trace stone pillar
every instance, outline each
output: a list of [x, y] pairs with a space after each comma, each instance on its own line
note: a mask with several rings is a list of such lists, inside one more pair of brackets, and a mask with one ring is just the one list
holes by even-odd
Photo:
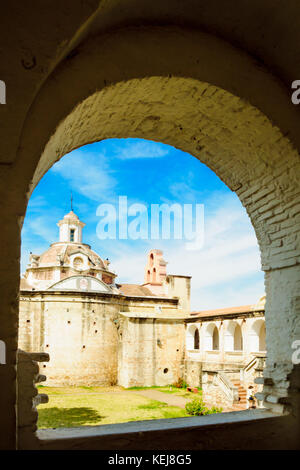
[[1, 184], [0, 197], [2, 202], [0, 210], [1, 225], [0, 236], [1, 255], [0, 260], [0, 339], [3, 343], [5, 352], [5, 364], [0, 364], [0, 412], [1, 420], [0, 449], [16, 449], [16, 410], [15, 406], [16, 402], [16, 362], [17, 340], [18, 316], [19, 272], [20, 229], [17, 218], [18, 217], [11, 215], [16, 213], [15, 208], [11, 206], [4, 188], [9, 183], [5, 168], [0, 168], [0, 180]]
[[35, 434], [37, 429], [38, 413], [36, 406], [41, 403], [48, 403], [48, 396], [45, 394], [39, 394], [35, 384], [46, 380], [46, 376], [39, 374], [39, 369], [38, 362], [42, 362], [49, 361], [49, 355], [46, 353], [28, 353], [18, 349], [17, 362], [18, 366], [17, 371], [18, 393], [18, 402], [17, 406], [18, 422], [18, 449], [34, 449], [37, 445], [37, 439]]
[[299, 433], [299, 425], [296, 420], [299, 419], [299, 397], [300, 369], [299, 364], [293, 363], [293, 355], [294, 351], [293, 346], [294, 341], [300, 339], [300, 265], [296, 265], [285, 268], [267, 271], [265, 283], [267, 295], [265, 313], [267, 325], [266, 335], [267, 355], [266, 367], [264, 371], [264, 377], [260, 377], [255, 380], [256, 384], [264, 384], [263, 392], [257, 394], [257, 400], [264, 400], [264, 406], [274, 412], [283, 413], [287, 411], [291, 411], [290, 418]]

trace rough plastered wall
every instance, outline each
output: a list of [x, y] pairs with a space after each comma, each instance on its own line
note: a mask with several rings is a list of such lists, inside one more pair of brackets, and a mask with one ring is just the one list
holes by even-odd
[[[118, 362], [120, 311], [130, 312], [134, 313], [143, 311], [144, 315], [161, 316], [175, 314], [174, 331], [172, 321], [169, 322], [169, 327], [167, 331], [161, 331], [161, 335], [176, 336], [178, 327], [176, 322], [177, 306], [177, 299], [148, 299], [110, 295], [58, 292], [28, 293], [21, 292], [19, 307], [19, 348], [27, 352], [45, 352], [49, 354], [51, 360], [46, 364], [42, 365], [42, 371], [47, 377], [46, 385], [53, 386], [82, 385], [115, 385], [118, 380], [118, 370], [124, 366]], [[148, 361], [152, 359], [146, 354], [136, 358], [136, 346], [133, 341], [129, 347], [134, 349], [127, 352], [134, 361], [139, 362], [141, 370], [148, 366]], [[127, 376], [126, 381], [135, 381], [135, 369], [127, 370], [126, 365], [123, 374], [130, 373], [134, 376]], [[150, 330], [150, 338], [152, 333], [152, 325], [147, 325], [146, 329]], [[166, 359], [164, 353], [161, 361]], [[149, 335], [146, 330], [146, 338]], [[139, 341], [143, 341], [142, 336]], [[169, 347], [169, 343], [164, 348]]]
[[202, 382], [202, 362], [198, 361], [194, 361], [189, 359], [184, 361], [184, 379], [189, 386], [194, 387], [200, 387]]
[[202, 390], [202, 396], [205, 403], [207, 407], [215, 406], [219, 407], [223, 409], [233, 407], [233, 401], [223, 390], [220, 386], [215, 380], [216, 374], [208, 372], [206, 372], [202, 378], [201, 386]]
[[119, 312], [119, 302], [109, 302], [102, 298], [98, 298], [78, 295], [50, 294], [40, 295], [22, 295], [20, 302], [20, 330], [19, 347], [25, 351], [30, 352], [39, 351], [49, 353], [50, 361], [42, 366], [41, 372], [48, 378], [44, 385], [54, 386], [75, 385], [114, 385], [117, 380], [117, 358], [118, 338], [116, 326], [114, 322]]
[[172, 275], [168, 275], [165, 280], [164, 285], [165, 290], [168, 297], [178, 297], [179, 301], [179, 307], [183, 313], [185, 311], [188, 316], [190, 312], [191, 285], [191, 277], [187, 276]]
[[118, 383], [124, 387], [141, 386], [151, 386], [156, 385], [160, 386], [174, 383], [183, 376], [184, 334], [184, 325], [183, 320], [157, 318], [129, 317], [122, 315], [120, 331], [119, 365], [118, 374]]

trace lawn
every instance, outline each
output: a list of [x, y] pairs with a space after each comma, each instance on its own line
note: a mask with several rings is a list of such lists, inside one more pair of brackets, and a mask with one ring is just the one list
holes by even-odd
[[169, 406], [164, 402], [153, 400], [119, 387], [66, 387], [62, 388], [46, 387], [39, 387], [41, 393], [46, 393], [49, 397], [49, 403], [45, 404], [39, 405], [38, 410], [39, 414], [38, 425], [39, 428], [53, 428], [108, 424], [144, 420], [185, 417], [188, 416], [185, 410], [176, 406]]
[[[170, 386], [162, 386], [142, 387], [132, 387], [125, 390], [137, 390], [135, 391], [142, 390], [147, 390], [151, 389], [158, 390], [164, 393], [170, 394], [174, 394], [180, 396], [191, 399], [195, 397], [194, 396], [192, 392], [188, 392], [186, 388], [179, 388], [172, 385], [168, 385]], [[202, 390], [198, 387], [199, 392], [198, 396], [202, 395]]]

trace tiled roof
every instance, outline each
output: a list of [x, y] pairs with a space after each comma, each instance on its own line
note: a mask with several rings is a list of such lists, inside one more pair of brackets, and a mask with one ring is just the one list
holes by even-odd
[[156, 296], [149, 289], [140, 285], [136, 284], [118, 284], [118, 288], [120, 292], [124, 295], [131, 296]]
[[191, 312], [191, 316], [194, 317], [199, 317], [199, 318], [215, 316], [224, 316], [228, 315], [244, 313], [248, 313], [253, 311], [255, 306], [253, 305], [244, 305], [246, 306], [242, 306], [225, 308], [211, 310], [199, 311], [195, 311]]

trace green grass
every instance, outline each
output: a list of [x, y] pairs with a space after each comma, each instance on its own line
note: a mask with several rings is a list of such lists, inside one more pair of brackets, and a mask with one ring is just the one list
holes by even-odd
[[[195, 396], [193, 392], [189, 392], [185, 389], [187, 388], [182, 388], [174, 387], [173, 385], [169, 385], [167, 386], [161, 386], [141, 387], [132, 387], [125, 389], [128, 390], [134, 390], [136, 391], [141, 390], [145, 390], [156, 389], [164, 393], [171, 394], [173, 394], [187, 398], [192, 398]], [[198, 389], [199, 391], [198, 396], [203, 394], [202, 393], [202, 389]]]
[[38, 422], [38, 428], [48, 428], [69, 427], [108, 424], [134, 421], [155, 419], [184, 417], [188, 416], [184, 409], [174, 406], [169, 406], [165, 403], [147, 398], [119, 387], [75, 387], [53, 388], [43, 386], [42, 392], [48, 394], [49, 398], [49, 402], [38, 406], [39, 417]]
[[151, 409], [157, 409], [162, 408], [168, 406], [166, 403], [155, 400], [149, 400], [149, 403], [144, 405], [140, 405], [139, 404], [138, 409], [142, 409], [146, 410]]
[[131, 387], [124, 389], [127, 390], [144, 390], [155, 389], [159, 389], [160, 391], [164, 388], [166, 387], [164, 386], [148, 386], [150, 387], [144, 386], [133, 386], [135, 387]]

